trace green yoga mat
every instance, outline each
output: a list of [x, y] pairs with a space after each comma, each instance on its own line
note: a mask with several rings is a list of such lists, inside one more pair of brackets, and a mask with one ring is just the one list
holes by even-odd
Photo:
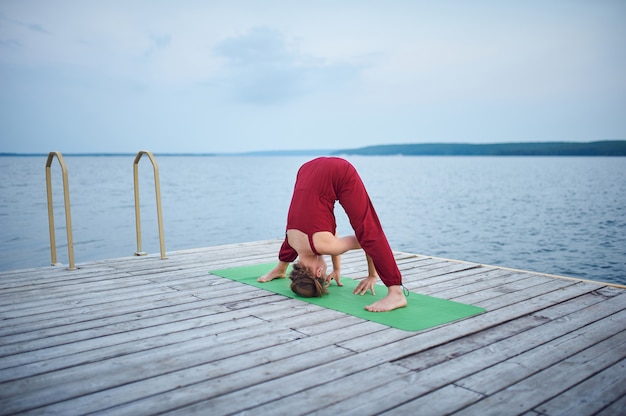
[[215, 270], [209, 273], [250, 285], [282, 295], [352, 315], [364, 319], [407, 331], [418, 331], [478, 314], [483, 313], [484, 309], [474, 306], [419, 294], [411, 292], [408, 298], [408, 303], [407, 307], [387, 312], [367, 312], [364, 307], [385, 296], [387, 292], [386, 286], [377, 285], [375, 289], [377, 295], [373, 296], [369, 291], [365, 296], [352, 294], [359, 281], [353, 279], [342, 277], [340, 281], [345, 286], [339, 287], [334, 281], [328, 289], [329, 293], [321, 298], [304, 298], [292, 292], [289, 286], [290, 278], [278, 279], [264, 283], [257, 282], [257, 278], [265, 274], [274, 267], [275, 263]]

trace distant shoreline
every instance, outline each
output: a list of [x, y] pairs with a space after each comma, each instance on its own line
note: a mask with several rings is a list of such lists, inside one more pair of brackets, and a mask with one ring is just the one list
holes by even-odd
[[[191, 156], [208, 157], [231, 156], [308, 156], [341, 155], [386, 156], [398, 155], [409, 156], [619, 156], [626, 156], [626, 141], [597, 141], [593, 142], [547, 142], [472, 144], [466, 143], [435, 143], [378, 145], [352, 149], [294, 150], [284, 150], [220, 153], [168, 153], [152, 152], [158, 156]], [[133, 157], [137, 153], [64, 153], [64, 156], [79, 157]], [[46, 157], [49, 153], [16, 153], [0, 152], [0, 157]]]
[[626, 156], [626, 141], [598, 141], [594, 142], [550, 142], [516, 143], [474, 144], [452, 143], [405, 144], [370, 146], [357, 149], [350, 149], [341, 151], [336, 154], [357, 155], [375, 155], [379, 156], [387, 155], [424, 156]]

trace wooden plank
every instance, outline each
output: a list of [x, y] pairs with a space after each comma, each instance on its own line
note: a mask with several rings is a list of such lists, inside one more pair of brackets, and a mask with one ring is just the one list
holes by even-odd
[[[50, 318], [54, 316], [65, 316], [70, 312], [73, 316], [76, 312], [76, 307], [91, 306], [136, 300], [141, 297], [158, 294], [164, 296], [180, 296], [181, 291], [167, 282], [156, 283], [152, 282], [147, 282], [139, 288], [132, 286], [124, 286], [108, 290], [105, 297], [100, 293], [79, 293], [60, 299], [46, 299], [40, 302], [37, 297], [31, 302], [23, 303], [18, 307], [0, 313], [1, 317], [11, 324], [25, 320], [38, 321], [43, 318]], [[207, 273], [197, 278], [206, 283], [205, 287], [211, 287], [211, 290], [218, 294], [220, 290], [227, 290], [229, 286], [220, 286], [227, 284], [225, 280]], [[229, 288], [239, 287], [235, 282]], [[108, 307], [115, 307], [114, 304]]]
[[[601, 316], [593, 317], [591, 313], [597, 302], [584, 309], [578, 309], [570, 314], [570, 309], [557, 305], [551, 308], [560, 309], [569, 318], [565, 320], [566, 327], [557, 319], [548, 323], [543, 319], [526, 316], [516, 321], [518, 325], [512, 327], [509, 321], [497, 327], [476, 334], [472, 337], [463, 337], [434, 349], [427, 350], [400, 359], [393, 362], [414, 371], [409, 375], [388, 381], [374, 392], [366, 390], [353, 392], [350, 402], [343, 402], [325, 409], [330, 414], [378, 414], [408, 402], [412, 398], [417, 398], [450, 384], [518, 354], [538, 343], [547, 336], [552, 337], [559, 333], [566, 333], [573, 328], [584, 327], [586, 322], [599, 320]], [[604, 316], [611, 316], [615, 309], [622, 309], [622, 302], [615, 300], [612, 305], [604, 306]], [[326, 384], [330, 388], [341, 389], [342, 379]], [[318, 397], [316, 388], [308, 389], [310, 394]], [[416, 337], [416, 343], [420, 343], [420, 337]]]
[[[165, 261], [156, 255], [140, 258], [134, 256], [81, 264], [78, 271], [50, 268], [0, 273], [0, 318], [0, 353], [9, 354], [0, 358], [0, 400], [3, 404], [0, 414], [12, 412], [150, 414], [168, 411], [205, 414], [208, 409], [217, 414], [243, 412], [285, 414], [394, 414], [418, 410], [422, 414], [482, 411], [489, 401], [529, 402], [520, 408], [526, 414], [556, 414], [569, 411], [574, 404], [586, 414], [620, 412], [625, 399], [623, 377], [626, 343], [624, 290], [525, 272], [394, 251], [407, 285], [420, 292], [486, 307], [484, 314], [416, 333], [398, 330], [214, 276], [208, 271], [220, 268], [275, 262], [281, 239], [171, 252]], [[342, 257], [342, 274], [362, 278], [367, 274], [364, 253], [358, 249]], [[525, 363], [530, 367], [511, 376], [505, 369]], [[526, 390], [541, 390], [541, 396], [528, 401]]]
[[215, 347], [227, 341], [230, 345], [221, 353], [230, 355], [238, 352], [235, 346], [240, 347], [245, 334], [253, 337], [247, 343], [256, 348], [259, 342], [270, 344], [282, 343], [300, 337], [297, 332], [280, 328], [272, 328], [267, 324], [252, 323], [249, 317], [240, 328], [226, 332], [217, 331], [211, 336], [195, 336], [192, 342], [177, 343], [159, 347], [146, 349], [126, 355], [44, 374], [37, 377], [17, 380], [11, 383], [0, 393], [3, 403], [3, 409], [8, 413], [33, 409], [125, 384], [143, 380], [163, 373], [163, 365], [167, 362], [167, 371], [192, 367], [203, 360], [214, 360], [217, 353]]
[[[189, 297], [188, 302], [178, 299], [175, 304], [148, 310], [140, 314], [132, 313], [117, 314], [113, 315], [109, 314], [91, 320], [76, 322], [54, 321], [55, 324], [42, 329], [3, 336], [0, 341], [4, 345], [20, 343], [22, 352], [29, 341], [44, 340], [47, 346], [65, 342], [64, 337], [74, 342], [78, 340], [108, 335], [125, 331], [125, 327], [130, 327], [134, 329], [156, 325], [160, 322], [168, 321], [170, 322], [185, 319], [185, 314], [198, 313], [201, 308], [213, 307], [217, 312], [227, 310], [219, 305], [214, 305], [214, 302], [201, 301], [196, 298]], [[90, 335], [89, 331], [97, 331]], [[147, 305], [143, 305], [144, 310]]]
[[[551, 325], [556, 329], [549, 331], [544, 327], [538, 337], [533, 338], [525, 337], [519, 340], [527, 349], [523, 352], [519, 350], [514, 356], [462, 380], [458, 381], [458, 385], [488, 396], [528, 377], [603, 341], [611, 334], [611, 326], [617, 326], [617, 332], [626, 329], [626, 310], [609, 317], [562, 335], [560, 325]], [[580, 324], [587, 324], [584, 320]]]
[[451, 414], [460, 409], [481, 399], [481, 395], [470, 390], [451, 384], [436, 390], [417, 399], [406, 403], [381, 414], [390, 416], [395, 415], [411, 415], [438, 416]]
[[420, 292], [424, 289], [435, 285], [454, 280], [456, 276], [452, 273], [467, 272], [471, 274], [485, 270], [481, 266], [473, 264], [465, 264], [451, 263], [447, 264], [439, 265], [439, 267], [410, 274], [403, 273], [403, 282], [406, 281], [404, 285], [411, 290], [414, 290]]
[[[49, 346], [66, 343], [65, 338], [69, 337], [75, 339], [76, 335], [73, 331], [66, 332], [61, 331], [53, 335], [49, 333], [39, 341], [36, 334], [30, 336], [16, 335], [18, 341], [21, 336], [25, 338], [31, 338], [20, 343], [20, 350], [40, 349], [42, 343]], [[242, 290], [241, 288], [236, 288], [231, 292], [227, 292], [226, 295], [218, 298], [206, 296], [211, 299], [201, 305], [208, 306], [215, 305], [221, 302], [225, 303], [248, 298], [251, 296], [258, 298], [264, 298], [268, 296], [272, 296], [272, 294], [260, 289], [250, 290], [253, 287], [247, 287]], [[7, 336], [5, 345], [0, 346], [0, 356], [10, 355], [16, 347], [9, 344], [14, 343], [12, 336]], [[92, 326], [85, 329], [93, 329], [98, 331], [97, 327], [103, 327], [91, 319]], [[112, 302], [106, 304], [111, 308], [117, 306]], [[103, 331], [95, 337], [106, 335]], [[190, 297], [190, 298], [197, 302], [198, 298]], [[56, 331], [59, 327], [55, 327], [52, 331]], [[110, 313], [107, 317], [111, 317]]]
[[119, 272], [112, 268], [98, 268], [87, 273], [73, 275], [62, 274], [53, 278], [49, 276], [38, 276], [37, 274], [26, 276], [22, 279], [13, 281], [9, 284], [4, 283], [1, 289], [0, 301], [1, 305], [8, 301], [10, 302], [16, 296], [24, 295], [25, 297], [37, 293], [46, 295], [49, 292], [63, 293], [64, 289], [67, 290], [83, 287], [86, 283], [91, 283], [95, 286], [102, 282], [102, 276], [106, 276], [108, 280], [116, 280], [121, 281], [130, 275], [125, 272]]
[[137, 293], [148, 294], [162, 294], [176, 291], [166, 285], [151, 285], [147, 281], [141, 288], [135, 287], [125, 287], [108, 291], [106, 297], [101, 293], [90, 293], [88, 292], [81, 296], [72, 298], [63, 302], [54, 302], [53, 299], [40, 302], [33, 298], [33, 303], [28, 303], [23, 306], [19, 305], [5, 309], [1, 313], [2, 319], [20, 318], [29, 315], [35, 315], [67, 310], [68, 305], [72, 304], [77, 305], [108, 303], [115, 299], [126, 299], [136, 297]]
[[[306, 388], [292, 395], [285, 395], [277, 399], [254, 408], [253, 413], [273, 415], [289, 415], [296, 409], [302, 413], [307, 413], [320, 410], [327, 405], [351, 400], [356, 392], [361, 391], [363, 384], [375, 395], [377, 387], [406, 374], [407, 370], [401, 367], [390, 364], [382, 364], [341, 378], [342, 387], [338, 388], [335, 382], [321, 385], [312, 391]], [[213, 410], [219, 414], [223, 413], [217, 405]], [[224, 413], [230, 411], [230, 405], [223, 409]], [[324, 398], [323, 404], [320, 400], [320, 396]], [[336, 414], [331, 412], [326, 414]]]
[[[185, 411], [194, 411], [211, 406], [211, 408], [221, 409], [225, 412], [238, 412], [259, 406], [278, 399], [283, 396], [297, 393], [304, 390], [310, 390], [316, 387], [347, 376], [356, 372], [364, 370], [398, 358], [414, 351], [424, 349], [423, 344], [413, 339], [419, 336], [414, 336], [389, 344], [385, 344], [359, 353], [359, 354], [336, 360], [330, 363], [311, 368], [260, 384], [223, 395], [211, 400], [200, 402]], [[441, 328], [443, 333], [437, 333], [436, 343], [444, 343], [447, 337], [455, 338], [449, 330], [454, 324]], [[369, 338], [378, 340], [385, 337], [377, 336]], [[487, 315], [481, 315], [472, 320], [476, 320]], [[428, 331], [427, 334], [433, 334], [438, 331]], [[343, 346], [344, 342], [337, 345]]]
[[[603, 371], [584, 381], [551, 400], [535, 408], [538, 413], [549, 415], [592, 415], [606, 408], [616, 401], [626, 395], [626, 359], [624, 359]], [[622, 407], [621, 411], [625, 411], [626, 407]]]
[[147, 311], [169, 305], [194, 302], [200, 299], [212, 300], [214, 304], [226, 303], [250, 298], [251, 290], [256, 290], [262, 297], [271, 295], [271, 293], [249, 286], [244, 288], [234, 282], [229, 286], [219, 286], [225, 289], [217, 289], [210, 285], [203, 289], [189, 292], [171, 291], [160, 294], [130, 298], [125, 297], [99, 300], [92, 302], [75, 302], [81, 306], [72, 306], [76, 303], [69, 302], [65, 305], [65, 309], [58, 308], [47, 315], [43, 309], [40, 314], [6, 320], [7, 326], [4, 330], [5, 334], [13, 333], [17, 334], [29, 331], [34, 327], [49, 325], [46, 321], [51, 320], [57, 323], [69, 324], [77, 322], [83, 322], [95, 320], [105, 317], [112, 317], [118, 315], [123, 315], [137, 310], [137, 304], [143, 304], [139, 311]]
[[[498, 343], [508, 338], [518, 336], [507, 342], [513, 345], [518, 344], [522, 341], [521, 337], [533, 337], [532, 333], [527, 331], [542, 326], [535, 331], [551, 333], [555, 329], [543, 326], [551, 321], [565, 321], [569, 322], [583, 317], [587, 319], [578, 325], [579, 327], [592, 319], [602, 319], [603, 315], [590, 314], [590, 306], [595, 305], [601, 302], [601, 298], [590, 293], [578, 298], [554, 305], [537, 313], [526, 315], [516, 319], [455, 340], [439, 347], [401, 358], [396, 363], [416, 371], [420, 371], [435, 365], [455, 359], [459, 359], [462, 355], [470, 353], [481, 348], [487, 348], [491, 356], [496, 350], [501, 351], [507, 349]], [[613, 313], [614, 309], [610, 308], [603, 313], [607, 316]], [[485, 358], [472, 358], [479, 361]], [[492, 361], [485, 361], [486, 366]], [[561, 327], [561, 331], [569, 329]], [[515, 350], [510, 354], [517, 354]]]
[[[4, 369], [0, 371], [0, 382], [31, 376], [37, 374], [105, 359], [183, 341], [210, 334], [209, 330], [226, 331], [242, 326], [242, 322], [258, 323], [257, 317], [249, 321], [244, 321], [250, 314], [237, 311], [225, 313], [216, 307], [199, 309], [197, 318], [184, 317], [189, 322], [184, 322], [179, 319], [170, 321], [166, 324], [156, 325], [154, 327], [136, 328], [131, 331], [121, 332], [115, 336], [95, 338], [87, 338], [82, 342], [78, 339], [66, 344], [62, 344], [56, 347], [50, 346], [35, 353], [31, 352], [24, 352], [1, 359], [0, 364]], [[199, 318], [211, 318], [205, 326], [198, 325]], [[167, 332], [173, 325], [177, 331]], [[272, 308], [263, 305], [264, 310]], [[281, 305], [274, 305], [275, 308], [281, 308]], [[212, 309], [218, 309], [214, 314]]]
[[495, 269], [480, 269], [467, 270], [467, 272], [455, 273], [453, 279], [430, 286], [424, 289], [420, 289], [419, 292], [428, 295], [450, 299], [456, 298], [483, 291], [501, 287], [524, 278], [521, 274]]
[[[115, 336], [84, 340], [24, 353], [20, 353], [3, 359], [2, 379], [8, 380], [28, 376], [28, 373], [46, 372], [49, 368], [53, 370], [77, 365], [110, 357], [129, 354], [162, 346], [174, 344], [207, 336], [212, 335], [218, 331], [228, 331], [242, 327], [249, 327], [259, 323], [258, 318], [246, 316], [238, 319], [234, 313], [233, 319], [229, 316], [213, 317], [215, 322], [207, 320], [190, 320], [186, 322], [126, 332]], [[173, 326], [176, 330], [169, 332]]]
[[624, 409], [626, 409], [626, 394], [619, 399], [614, 402], [596, 414], [598, 416], [623, 416], [624, 412]]
[[[391, 346], [410, 346], [412, 342], [422, 346], [421, 351], [444, 343], [456, 338], [467, 336], [532, 313], [537, 311], [593, 291], [593, 287], [581, 283], [562, 288], [561, 290], [539, 295], [533, 289], [527, 294], [533, 302], [522, 302], [506, 306], [475, 316], [470, 319], [459, 321], [429, 330], [423, 331], [417, 334], [397, 331], [388, 331], [388, 341], [400, 341]], [[347, 343], [342, 343], [342, 346], [359, 351], [363, 351], [380, 347], [386, 344], [383, 340], [372, 338], [353, 339]], [[407, 350], [402, 356], [410, 355], [411, 350]], [[412, 338], [420, 338], [413, 341]]]
[[[526, 279], [528, 282], [528, 286], [518, 286], [520, 281], [498, 287], [493, 290], [487, 290], [453, 298], [454, 301], [472, 304], [483, 307], [488, 310], [495, 310], [504, 307], [527, 302], [532, 302], [534, 298], [563, 290], [568, 287], [576, 285], [584, 285], [584, 283], [578, 283], [571, 281], [552, 279], [541, 281]], [[589, 291], [595, 290], [596, 286], [588, 285], [584, 287]], [[516, 287], [513, 290], [512, 286]]]
[[480, 305], [486, 308], [495, 309], [503, 305], [524, 301], [528, 299], [527, 295], [531, 293], [545, 293], [574, 283], [572, 282], [546, 278], [542, 276], [524, 276], [518, 280], [513, 274], [513, 278], [509, 278], [507, 283], [501, 284], [494, 282], [493, 286], [482, 290], [461, 295], [453, 298], [457, 302]]
[[136, 297], [118, 301], [113, 304], [109, 303], [101, 303], [93, 305], [72, 307], [70, 312], [66, 309], [51, 313], [42, 312], [36, 315], [29, 315], [27, 319], [19, 317], [5, 320], [3, 325], [0, 329], [0, 342], [8, 335], [20, 334], [77, 323], [100, 319], [114, 316], [118, 314], [122, 315], [135, 313], [140, 314], [163, 307], [179, 305], [190, 302], [194, 302], [198, 299], [185, 293], [175, 292], [168, 293], [144, 296], [138, 295]]
[[122, 385], [110, 390], [102, 391], [50, 408], [51, 410], [80, 408], [81, 413], [103, 408], [111, 408], [111, 414], [152, 414], [175, 409], [246, 387], [258, 384], [281, 375], [295, 372], [330, 361], [334, 358], [353, 354], [347, 350], [334, 346], [334, 340], [348, 338], [355, 334], [371, 333], [373, 323], [363, 322], [352, 327], [350, 331], [336, 330], [314, 336], [280, 344], [264, 342], [264, 339], [243, 341], [234, 345], [225, 345], [225, 352], [213, 351], [211, 355], [216, 355], [215, 359], [206, 363], [198, 362], [193, 367], [143, 380], [139, 382]]
[[531, 410], [542, 403], [555, 397], [589, 377], [623, 359], [626, 346], [626, 335], [622, 333], [613, 336], [579, 353], [564, 360], [558, 364], [547, 368], [505, 389], [483, 399], [459, 412], [458, 415], [499, 415], [512, 411], [516, 413]]

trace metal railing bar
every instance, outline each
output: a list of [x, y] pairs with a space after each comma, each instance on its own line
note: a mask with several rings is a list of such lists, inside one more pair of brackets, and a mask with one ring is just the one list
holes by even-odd
[[51, 171], [51, 166], [55, 156], [58, 160], [61, 167], [63, 183], [66, 230], [68, 246], [69, 270], [75, 270], [74, 250], [73, 245], [69, 188], [67, 168], [61, 153], [59, 152], [50, 152], [47, 159], [46, 166], [46, 181], [49, 225], [51, 254], [51, 261], [53, 266], [57, 265], [56, 241], [54, 221], [52, 188]]
[[148, 151], [140, 151], [135, 158], [133, 165], [134, 181], [135, 209], [136, 228], [137, 240], [137, 250], [134, 254], [137, 256], [143, 256], [148, 254], [142, 251], [141, 229], [140, 206], [138, 172], [138, 163], [143, 155], [147, 155], [151, 162], [153, 167], [156, 199], [157, 216], [159, 233], [161, 259], [166, 259], [163, 228], [162, 213], [160, 189], [160, 183], [159, 179], [158, 166], [152, 153]]

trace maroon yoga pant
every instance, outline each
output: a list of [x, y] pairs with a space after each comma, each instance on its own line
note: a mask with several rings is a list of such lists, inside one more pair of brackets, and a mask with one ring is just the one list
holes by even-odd
[[[336, 230], [336, 223], [334, 215], [334, 202], [339, 201], [347, 215], [356, 237], [363, 250], [370, 256], [381, 279], [386, 286], [402, 285], [402, 278], [389, 244], [363, 182], [353, 166], [344, 159], [332, 157], [322, 157], [306, 163], [299, 170], [288, 215], [287, 229], [297, 229], [308, 235], [311, 242], [314, 232], [327, 231], [334, 234]], [[290, 246], [285, 238], [279, 253], [279, 260], [292, 263], [297, 257], [297, 252]]]

